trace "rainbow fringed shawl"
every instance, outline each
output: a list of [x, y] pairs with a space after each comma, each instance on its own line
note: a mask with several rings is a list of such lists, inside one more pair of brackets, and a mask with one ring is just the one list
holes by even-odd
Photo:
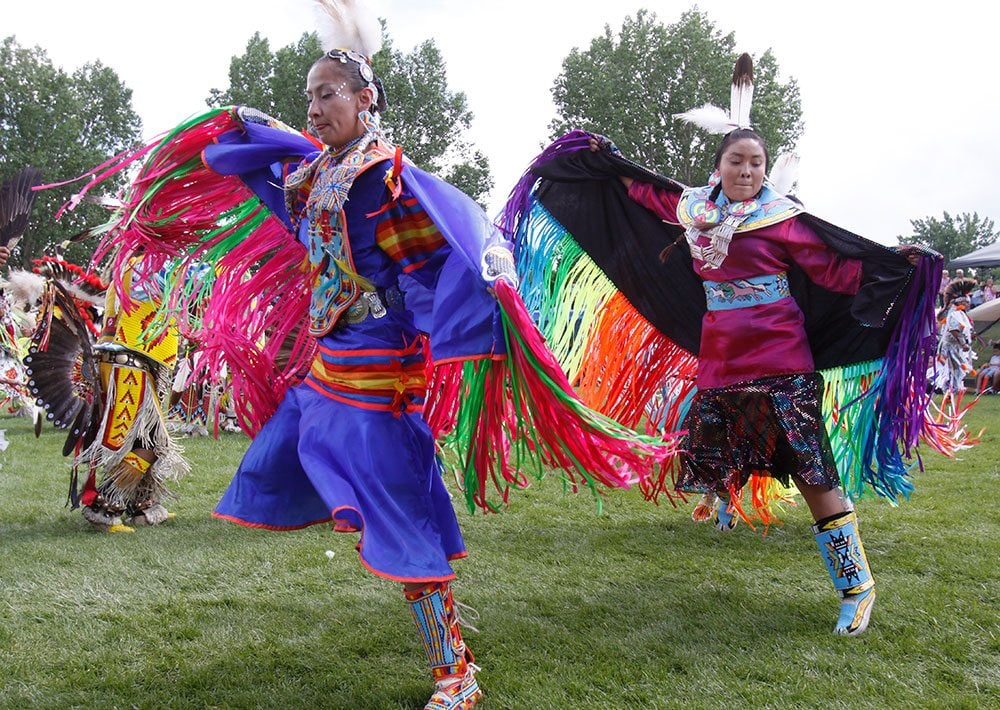
[[[523, 297], [568, 376], [588, 404], [630, 426], [645, 422], [651, 431], [679, 432], [693, 396], [705, 295], [678, 226], [664, 223], [629, 198], [618, 177], [622, 175], [680, 192], [683, 186], [616, 155], [588, 150], [590, 135], [576, 130], [553, 143], [535, 161], [512, 192], [499, 226], [514, 241]], [[804, 312], [813, 355], [825, 382], [823, 410], [845, 492], [854, 500], [874, 493], [895, 502], [912, 491], [910, 471], [920, 437], [947, 454], [958, 445], [954, 429], [930, 420], [926, 374], [934, 353], [934, 299], [942, 270], [939, 256], [927, 254], [916, 268], [896, 252], [805, 213], [800, 215], [834, 250], [865, 262], [866, 283], [855, 297], [830, 293], [791, 273], [792, 291]], [[771, 503], [783, 495], [769, 476], [755, 476], [748, 487], [755, 511], [766, 524], [774, 520]], [[671, 488], [668, 465], [645, 491], [652, 497]]]
[[[296, 383], [313, 358], [315, 343], [304, 326], [310, 298], [305, 248], [292, 233], [281, 190], [284, 178], [300, 161], [314, 159], [321, 149], [312, 140], [250, 109], [226, 108], [196, 116], [149, 145], [100, 167], [76, 200], [97, 183], [142, 158], [142, 164], [112, 220], [98, 230], [103, 236], [96, 258], [111, 254], [116, 275], [136, 255], [142, 254], [146, 273], [166, 273], [162, 304], [147, 328], [151, 337], [172, 318], [183, 335], [199, 343], [207, 372], [217, 373], [228, 365], [241, 425], [253, 435], [271, 415], [288, 387]], [[403, 181], [453, 249], [433, 294], [407, 292], [407, 305], [427, 332], [431, 354], [425, 417], [437, 437], [460, 455], [469, 509], [497, 510], [511, 491], [553, 467], [563, 470], [569, 487], [624, 487], [653, 478], [655, 467], [675, 454], [675, 445], [659, 436], [642, 435], [583, 404], [533, 324], [516, 290], [503, 281], [489, 285], [480, 277], [482, 250], [502, 237], [479, 207], [457, 189], [397, 158], [386, 173], [387, 194], [399, 194], [398, 181]]]

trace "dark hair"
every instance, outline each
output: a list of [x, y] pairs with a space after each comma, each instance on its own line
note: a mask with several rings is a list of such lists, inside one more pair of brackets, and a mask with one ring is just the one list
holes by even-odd
[[[313, 63], [314, 67], [325, 60], [330, 62], [347, 83], [350, 91], [355, 93], [367, 87], [369, 83], [362, 74], [364, 70], [362, 63], [371, 72], [371, 65], [359, 54], [342, 50], [332, 50], [319, 58]], [[378, 94], [377, 101], [371, 106], [371, 112], [375, 113], [385, 111], [388, 105], [383, 84], [380, 78], [372, 72], [371, 82], [375, 87]]]
[[769, 168], [769, 152], [765, 141], [759, 134], [750, 129], [736, 129], [725, 136], [715, 154], [714, 165], [716, 169], [720, 167], [722, 156], [726, 150], [733, 142], [744, 139], [751, 139], [757, 141], [763, 149], [765, 157], [765, 174]]

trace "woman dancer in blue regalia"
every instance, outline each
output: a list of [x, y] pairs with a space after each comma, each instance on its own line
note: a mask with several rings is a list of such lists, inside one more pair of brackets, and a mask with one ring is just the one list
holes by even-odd
[[[287, 531], [329, 521], [337, 531], [359, 533], [360, 561], [375, 574], [403, 584], [437, 686], [426, 708], [469, 708], [481, 697], [472, 656], [462, 638], [451, 587], [452, 561], [467, 555], [451, 500], [444, 485], [434, 440], [448, 436], [461, 456], [469, 508], [496, 509], [509, 490], [527, 483], [517, 466], [563, 470], [574, 485], [626, 487], [647, 477], [676, 448], [659, 438], [640, 436], [582, 405], [516, 296], [513, 259], [507, 244], [479, 207], [459, 190], [411, 165], [382, 135], [378, 117], [386, 97], [369, 61], [381, 35], [377, 22], [359, 21], [352, 2], [323, 3], [340, 31], [330, 50], [313, 64], [305, 83], [311, 138], [249, 108], [228, 108], [198, 116], [132, 157], [148, 156], [105, 240], [122, 260], [139, 251], [167, 265], [163, 314], [185, 314], [177, 324], [183, 335], [199, 343], [206, 372], [228, 366], [241, 424], [255, 437], [214, 514], [245, 526]], [[206, 271], [194, 287], [182, 277], [195, 264]], [[490, 501], [485, 489], [492, 481], [502, 500]]]

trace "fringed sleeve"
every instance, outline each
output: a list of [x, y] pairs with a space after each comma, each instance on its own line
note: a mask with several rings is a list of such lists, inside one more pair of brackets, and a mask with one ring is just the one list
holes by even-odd
[[[74, 200], [109, 176], [142, 159], [141, 167], [124, 195], [121, 209], [98, 231], [103, 237], [94, 257], [97, 262], [110, 254], [116, 289], [126, 308], [130, 305], [119, 275], [134, 257], [141, 257], [146, 274], [163, 273], [163, 298], [143, 337], [153, 338], [173, 320], [183, 336], [199, 343], [208, 372], [220, 373], [227, 362], [239, 419], [245, 430], [254, 435], [277, 406], [285, 390], [309, 362], [314, 346], [304, 329], [297, 328], [308, 307], [304, 250], [290, 232], [280, 193], [281, 175], [267, 177], [284, 160], [298, 160], [317, 147], [303, 135], [283, 127], [244, 124], [236, 107], [210, 111], [186, 121], [162, 137], [102, 168]], [[248, 170], [237, 157], [229, 175], [205, 163], [205, 149], [220, 147], [227, 151], [221, 162], [233, 163], [233, 149], [252, 142], [254, 170]]]
[[927, 255], [922, 258], [913, 274], [913, 284], [905, 291], [899, 307], [899, 313], [883, 359], [822, 370], [826, 389], [823, 402], [827, 425], [845, 492], [854, 500], [873, 493], [893, 501], [909, 495], [913, 487], [908, 460], [917, 458], [920, 439], [946, 454], [953, 453], [956, 444], [947, 427], [934, 424], [930, 418], [931, 393], [926, 378], [935, 352], [934, 303], [941, 267], [939, 256]]
[[[531, 200], [516, 233], [516, 259], [523, 297], [556, 359], [579, 396], [590, 407], [628, 427], [644, 427], [648, 433], [665, 432], [674, 435], [682, 433], [681, 424], [695, 390], [696, 356], [680, 347], [653, 327], [631, 304], [573, 238], [537, 200]], [[676, 457], [669, 457], [653, 477], [640, 481], [645, 496], [655, 499], [664, 492], [670, 500], [682, 496], [672, 485], [677, 463]]]
[[[415, 290], [407, 288], [407, 304], [429, 334], [431, 361], [425, 417], [436, 437], [459, 457], [469, 509], [497, 510], [508, 502], [510, 492], [550, 472], [561, 473], [569, 489], [589, 488], [601, 504], [600, 492], [607, 488], [626, 488], [637, 482], [650, 485], [661, 465], [676, 456], [675, 438], [640, 434], [585, 405], [566, 378], [516, 290], [503, 278], [489, 284], [481, 274], [483, 253], [504, 241], [473, 200], [446, 183], [409, 166], [402, 172], [404, 208], [409, 194], [422, 206], [422, 214], [410, 206], [407, 219], [417, 234], [431, 235], [425, 215], [447, 242], [445, 263], [435, 256], [434, 290], [431, 298], [410, 300]], [[418, 252], [425, 246], [423, 238], [412, 241], [416, 262], [428, 261]], [[409, 273], [425, 285], [433, 283], [422, 267]]]
[[640, 434], [587, 406], [577, 395], [541, 337], [514, 288], [502, 280], [494, 284], [502, 318], [507, 357], [474, 359], [459, 363], [443, 363], [434, 368], [431, 387], [434, 397], [432, 423], [450, 446], [462, 453], [464, 485], [470, 510], [479, 507], [495, 511], [500, 505], [490, 500], [489, 490], [497, 490], [504, 505], [511, 489], [528, 486], [527, 471], [540, 478], [550, 469], [562, 470], [569, 488], [575, 492], [581, 485], [592, 490], [600, 507], [602, 488], [626, 488], [637, 482], [649, 489], [658, 466], [667, 465], [677, 454], [674, 438]]

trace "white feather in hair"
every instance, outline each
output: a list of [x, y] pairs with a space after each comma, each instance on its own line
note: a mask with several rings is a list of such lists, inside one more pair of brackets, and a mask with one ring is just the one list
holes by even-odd
[[380, 21], [363, 3], [356, 0], [314, 0], [319, 22], [318, 30], [324, 51], [335, 49], [352, 50], [370, 59], [382, 47], [382, 33]]
[[740, 56], [735, 65], [731, 89], [730, 106], [730, 120], [738, 129], [751, 129], [750, 116], [754, 89], [752, 71], [752, 61], [749, 54], [745, 53]]
[[785, 195], [789, 194], [796, 182], [798, 175], [799, 157], [793, 153], [783, 153], [776, 160], [772, 168], [769, 176], [769, 180], [773, 189], [780, 194]]
[[693, 124], [713, 134], [727, 134], [736, 128], [726, 111], [709, 103], [699, 108], [691, 109], [682, 113], [674, 114], [674, 117]]
[[751, 128], [750, 115], [753, 96], [752, 61], [749, 54], [744, 53], [739, 57], [734, 68], [729, 111], [710, 104], [673, 115], [674, 117], [693, 124], [713, 134], [727, 134], [738, 128]]

